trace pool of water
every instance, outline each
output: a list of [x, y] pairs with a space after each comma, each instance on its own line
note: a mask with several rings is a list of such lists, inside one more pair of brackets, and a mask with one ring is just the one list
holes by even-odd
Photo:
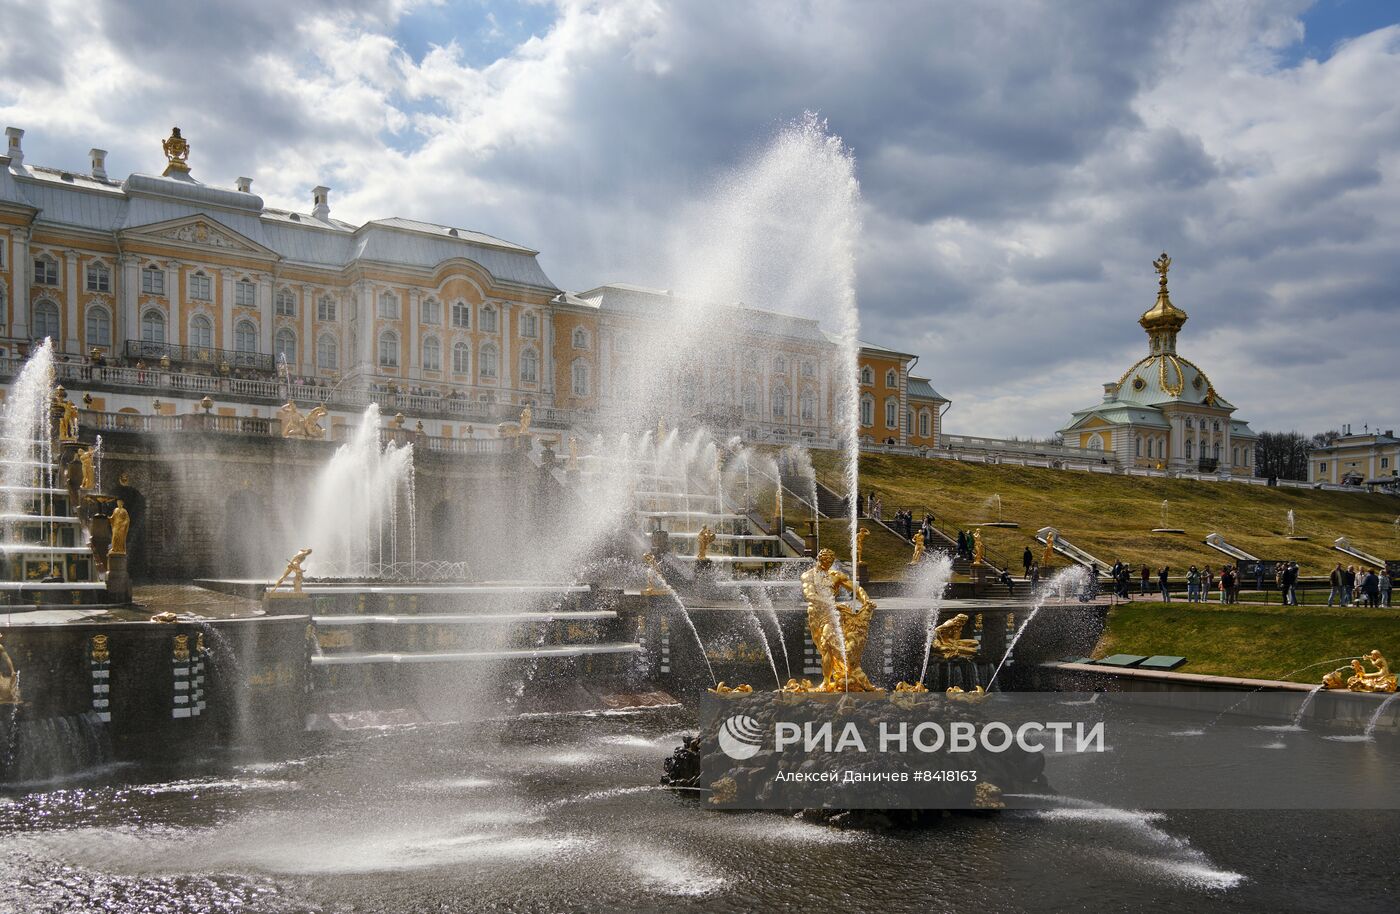
[[678, 708], [634, 713], [544, 716], [511, 721], [370, 730], [319, 740], [295, 758], [265, 762], [217, 761], [176, 776], [151, 769], [111, 768], [64, 784], [38, 785], [0, 798], [0, 912], [348, 912], [701, 910], [718, 912], [839, 910], [1000, 912], [1021, 910], [1302, 911], [1356, 905], [1393, 910], [1400, 822], [1389, 812], [1155, 812], [1083, 808], [951, 815], [919, 831], [844, 831], [775, 813], [707, 812], [700, 799], [656, 787], [662, 761], [692, 721]]

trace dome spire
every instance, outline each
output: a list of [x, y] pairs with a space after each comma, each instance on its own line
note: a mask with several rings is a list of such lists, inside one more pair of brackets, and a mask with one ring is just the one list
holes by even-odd
[[1139, 323], [1147, 331], [1151, 344], [1151, 354], [1174, 353], [1177, 334], [1189, 317], [1186, 313], [1172, 304], [1169, 296], [1167, 275], [1172, 263], [1170, 256], [1165, 251], [1152, 263], [1159, 276], [1159, 289], [1155, 305], [1141, 316]]

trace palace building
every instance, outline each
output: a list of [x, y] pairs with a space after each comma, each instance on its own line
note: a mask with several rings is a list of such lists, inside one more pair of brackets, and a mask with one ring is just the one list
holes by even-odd
[[1233, 418], [1235, 407], [1218, 393], [1204, 371], [1177, 353], [1177, 337], [1189, 315], [1171, 302], [1166, 281], [1171, 259], [1164, 253], [1154, 264], [1160, 277], [1156, 303], [1138, 319], [1148, 336], [1149, 351], [1115, 382], [1105, 384], [1102, 402], [1074, 413], [1070, 424], [1061, 432], [1067, 445], [1099, 451], [1119, 465], [1248, 476], [1253, 475], [1255, 434], [1246, 422]]
[[[540, 429], [586, 428], [593, 417], [617, 405], [627, 372], [629, 333], [642, 322], [663, 321], [676, 303], [671, 294], [617, 283], [574, 294], [559, 289], [541, 268], [536, 250], [479, 232], [404, 218], [376, 219], [357, 226], [332, 216], [329, 187], [313, 188], [307, 213], [269, 208], [243, 177], [230, 189], [203, 184], [191, 174], [190, 145], [177, 128], [162, 144], [166, 161], [162, 173], [109, 177], [103, 149], [92, 149], [85, 171], [26, 164], [20, 129], [7, 128], [8, 148], [0, 160], [0, 348], [10, 369], [37, 339], [51, 338], [62, 362], [85, 365], [87, 408], [97, 413], [182, 415], [200, 408], [214, 416], [268, 418], [286, 401], [327, 404], [333, 424], [351, 423], [370, 401], [405, 415], [429, 435], [445, 438], [488, 436], [528, 404]], [[814, 321], [744, 307], [741, 338], [723, 364], [713, 364], [673, 422], [722, 420], [751, 439], [828, 441], [833, 430], [832, 374], [841, 370], [835, 343]], [[867, 441], [934, 447], [948, 403], [923, 379], [910, 376], [916, 356], [870, 345], [861, 349], [862, 433]]]

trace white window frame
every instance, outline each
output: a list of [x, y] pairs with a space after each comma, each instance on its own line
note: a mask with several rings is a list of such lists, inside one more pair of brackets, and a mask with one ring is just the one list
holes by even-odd
[[[111, 312], [102, 304], [91, 304], [87, 309], [85, 316], [85, 340], [87, 345], [108, 348], [112, 345], [112, 329]], [[94, 333], [94, 321], [95, 317], [100, 323], [96, 329], [101, 332]]]
[[141, 340], [145, 342], [164, 344], [167, 339], [168, 322], [164, 313], [158, 309], [148, 308], [141, 314]]
[[47, 254], [40, 254], [33, 257], [33, 284], [37, 286], [58, 286], [60, 273], [57, 260]]
[[471, 345], [465, 341], [459, 341], [453, 344], [453, 373], [459, 375], [469, 375], [471, 367]]
[[[214, 326], [212, 320], [206, 315], [201, 312], [191, 316], [187, 331], [190, 347], [198, 349], [212, 349], [214, 342]], [[207, 335], [205, 341], [201, 342], [198, 338], [200, 331]]]
[[338, 341], [332, 333], [323, 333], [318, 336], [316, 356], [318, 369], [331, 371], [338, 370]]
[[470, 329], [471, 325], [471, 305], [462, 299], [452, 303], [451, 310], [452, 327], [462, 329]]
[[337, 303], [333, 296], [327, 294], [320, 297], [317, 303], [317, 320], [324, 322], [333, 322], [337, 320], [337, 314], [338, 310]]
[[234, 330], [234, 351], [243, 354], [254, 354], [258, 352], [258, 326], [252, 321], [246, 318], [237, 321]]
[[289, 288], [284, 287], [276, 293], [274, 305], [274, 312], [276, 316], [296, 317], [296, 294]]
[[154, 265], [148, 265], [141, 270], [141, 289], [144, 294], [161, 295], [165, 294], [166, 275], [164, 270]]
[[377, 363], [380, 368], [399, 368], [401, 343], [398, 335], [394, 330], [387, 329], [380, 333], [377, 339]]
[[499, 377], [500, 367], [500, 360], [499, 351], [494, 344], [486, 343], [481, 348], [478, 358], [478, 368], [481, 379], [495, 379]]
[[106, 265], [100, 262], [92, 262], [87, 265], [85, 271], [85, 286], [87, 292], [111, 293], [111, 271]]
[[188, 284], [189, 290], [189, 296], [190, 300], [207, 301], [212, 301], [212, 280], [210, 276], [202, 271], [196, 271], [190, 275]]
[[[36, 339], [52, 338], [56, 344], [61, 343], [62, 321], [62, 311], [58, 304], [49, 298], [41, 298], [35, 302], [31, 309], [31, 336]], [[40, 313], [44, 315], [43, 324], [52, 324], [51, 332], [47, 327], [41, 328]]]
[[234, 282], [234, 306], [254, 309], [257, 305], [257, 289], [254, 283], [245, 278], [240, 278]]

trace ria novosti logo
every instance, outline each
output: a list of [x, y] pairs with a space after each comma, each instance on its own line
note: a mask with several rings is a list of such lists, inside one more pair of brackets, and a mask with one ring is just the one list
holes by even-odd
[[763, 728], [755, 718], [741, 714], [731, 715], [718, 730], [718, 742], [721, 749], [727, 756], [736, 761], [746, 760], [756, 755], [761, 749]]

